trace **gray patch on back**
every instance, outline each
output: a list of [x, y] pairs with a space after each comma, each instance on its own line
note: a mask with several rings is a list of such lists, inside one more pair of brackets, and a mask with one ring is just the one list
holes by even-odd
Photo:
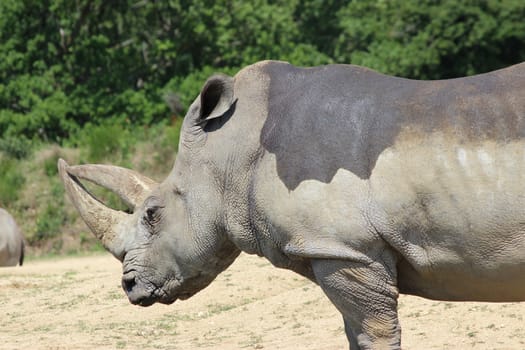
[[278, 175], [288, 188], [294, 190], [303, 180], [312, 179], [329, 183], [338, 169], [346, 169], [363, 179], [368, 179], [381, 152], [394, 144], [396, 137], [405, 126], [429, 133], [439, 128], [451, 130], [466, 140], [486, 138], [506, 140], [510, 138], [521, 138], [525, 136], [525, 117], [505, 105], [498, 96], [523, 86], [523, 77], [510, 81], [503, 79], [501, 71], [466, 78], [427, 82], [386, 76], [361, 67], [346, 65], [335, 65], [310, 68], [299, 68], [280, 62], [274, 62], [263, 67], [270, 78], [268, 114], [261, 135], [261, 144], [269, 152], [276, 155]]

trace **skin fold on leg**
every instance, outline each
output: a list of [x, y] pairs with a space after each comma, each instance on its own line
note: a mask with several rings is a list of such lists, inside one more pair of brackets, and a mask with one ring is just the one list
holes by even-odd
[[400, 349], [400, 339], [401, 331], [397, 314], [397, 305], [398, 291], [396, 284], [395, 265], [380, 261], [368, 265], [346, 261], [334, 260], [313, 260], [312, 266], [316, 279], [327, 296], [342, 314], [345, 322], [345, 331], [349, 341], [351, 350], [385, 349], [389, 350]]

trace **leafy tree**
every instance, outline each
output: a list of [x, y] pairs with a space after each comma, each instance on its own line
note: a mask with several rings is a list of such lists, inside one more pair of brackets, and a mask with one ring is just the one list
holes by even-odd
[[371, 67], [383, 72], [408, 77], [429, 79], [455, 77], [483, 72], [506, 66], [525, 60], [525, 2], [518, 0], [474, 0], [459, 2], [451, 0], [394, 0], [390, 1], [353, 1], [339, 12], [338, 16], [342, 30], [335, 49], [336, 60], [350, 62]]
[[334, 49], [338, 38], [342, 31], [339, 24], [340, 21], [336, 14], [350, 3], [350, 0], [299, 0], [294, 10], [294, 15], [301, 34], [301, 42], [309, 43], [316, 47], [318, 51], [323, 53], [329, 57], [331, 62], [333, 60]]
[[[0, 135], [9, 136], [24, 135], [31, 138], [60, 142], [71, 135], [88, 122], [99, 124], [108, 119], [131, 125], [155, 123], [170, 115], [163, 99], [166, 83], [177, 90], [177, 83], [200, 71], [233, 71], [244, 65], [268, 58], [289, 60], [300, 65], [312, 65], [331, 61], [328, 57], [319, 53], [313, 45], [301, 42], [299, 29], [292, 15], [298, 2], [264, 0], [244, 1], [176, 0], [162, 1], [44, 0], [5, 0], [0, 3]], [[199, 91], [195, 89], [190, 92], [194, 97]]]

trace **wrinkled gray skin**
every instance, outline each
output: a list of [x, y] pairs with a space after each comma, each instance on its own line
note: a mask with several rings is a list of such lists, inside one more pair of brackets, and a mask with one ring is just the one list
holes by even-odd
[[[396, 311], [399, 292], [434, 299], [460, 301], [525, 301], [525, 63], [478, 76], [440, 81], [416, 81], [386, 76], [358, 66], [338, 65], [301, 69], [282, 62], [265, 61], [245, 68], [232, 78], [219, 75], [210, 78], [185, 116], [177, 159], [170, 176], [159, 184], [125, 169], [94, 165], [70, 166], [60, 160], [59, 167], [66, 189], [85, 221], [113, 254], [123, 262], [123, 287], [132, 303], [146, 306], [157, 302], [168, 303], [187, 298], [204, 288], [242, 252], [264, 256], [276, 266], [291, 269], [318, 284], [342, 314], [351, 349], [400, 349], [400, 328]], [[112, 211], [93, 199], [79, 184], [78, 178], [87, 179], [120, 193], [130, 204], [133, 214]]]
[[24, 239], [22, 234], [13, 217], [4, 209], [0, 207], [0, 266], [15, 266], [18, 264], [22, 267], [24, 258]]

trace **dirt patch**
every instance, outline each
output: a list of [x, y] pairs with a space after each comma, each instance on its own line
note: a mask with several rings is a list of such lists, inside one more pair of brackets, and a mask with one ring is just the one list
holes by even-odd
[[[258, 257], [243, 255], [209, 287], [189, 300], [171, 305], [156, 305], [146, 308], [130, 305], [120, 287], [121, 266], [118, 261], [106, 254], [97, 256], [40, 261], [30, 261], [22, 267], [0, 269], [0, 349], [258, 349], [346, 349], [347, 345], [340, 316], [318, 287], [292, 272], [277, 269]], [[399, 309], [403, 333], [403, 349], [525, 349], [525, 303], [506, 303], [502, 304], [434, 302], [419, 298], [401, 296]]]

